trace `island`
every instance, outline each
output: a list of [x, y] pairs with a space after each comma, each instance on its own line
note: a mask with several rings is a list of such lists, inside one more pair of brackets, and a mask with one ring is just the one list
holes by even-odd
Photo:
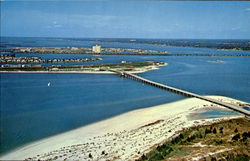
[[84, 73], [109, 74], [113, 74], [112, 70], [119, 71], [125, 71], [129, 73], [140, 73], [145, 72], [150, 70], [154, 70], [158, 69], [159, 66], [164, 66], [168, 63], [160, 62], [147, 61], [141, 62], [129, 62], [123, 61], [119, 63], [105, 64], [84, 65], [73, 65], [69, 66], [63, 65], [59, 65], [43, 66], [39, 64], [35, 65], [28, 65], [30, 64], [25, 65], [21, 64], [15, 65], [2, 65], [0, 69], [0, 72], [29, 73]]
[[136, 49], [118, 48], [101, 48], [99, 52], [95, 53], [92, 48], [84, 47], [15, 47], [17, 48], [13, 48], [12, 51], [18, 53], [31, 53], [50, 54], [94, 54], [111, 54], [118, 53], [116, 54], [123, 53], [142, 54], [154, 54], [158, 53], [165, 54], [169, 52], [165, 51], [150, 50]]
[[220, 57], [250, 57], [250, 55], [248, 54], [239, 53], [235, 54], [215, 54], [217, 53], [211, 54], [195, 54], [173, 53], [169, 53], [168, 51], [148, 50], [140, 49], [120, 48], [100, 48], [96, 51], [91, 48], [83, 47], [16, 47], [7, 50], [6, 48], [6, 51], [1, 49], [1, 53], [9, 54], [10, 53], [16, 53], [27, 54], [31, 53], [44, 54], [83, 54], [98, 55], [96, 56], [103, 55], [128, 55], [149, 56], [206, 56], [213, 57], [215, 56]]

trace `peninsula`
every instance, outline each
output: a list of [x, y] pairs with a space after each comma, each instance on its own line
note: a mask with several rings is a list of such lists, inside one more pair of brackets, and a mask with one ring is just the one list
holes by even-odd
[[159, 66], [163, 66], [168, 64], [167, 63], [161, 62], [154, 62], [150, 61], [140, 62], [129, 62], [123, 61], [119, 63], [105, 64], [85, 65], [70, 65], [72, 66], [58, 65], [45, 66], [39, 65], [20, 65], [22, 64], [16, 65], [2, 65], [0, 69], [0, 72], [29, 73], [93, 73], [108, 74], [112, 74], [114, 73], [109, 70], [124, 71], [125, 71], [129, 73], [139, 73], [146, 72], [146, 71], [158, 69]]

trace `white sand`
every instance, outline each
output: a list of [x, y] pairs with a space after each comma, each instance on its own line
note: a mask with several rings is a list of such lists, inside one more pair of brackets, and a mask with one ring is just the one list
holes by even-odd
[[[159, 144], [168, 139], [184, 128], [196, 125], [208, 124], [217, 121], [224, 119], [229, 119], [235, 117], [242, 117], [241, 115], [214, 119], [192, 120], [186, 118], [189, 114], [201, 109], [212, 107], [224, 108], [196, 98], [191, 98], [180, 101], [171, 103], [133, 111], [102, 121], [51, 137], [26, 145], [3, 156], [0, 159], [5, 160], [25, 159], [29, 158], [36, 159], [56, 159], [61, 160], [65, 159], [74, 160], [89, 160], [89, 152], [93, 156], [92, 160], [111, 160], [115, 159], [122, 160], [133, 160], [139, 157], [144, 153], [149, 151], [154, 145]], [[218, 96], [208, 96], [216, 99], [223, 100], [223, 101], [236, 104], [240, 102], [229, 98]], [[153, 123], [157, 123], [149, 125], [149, 123]], [[103, 150], [105, 154], [102, 154]]]

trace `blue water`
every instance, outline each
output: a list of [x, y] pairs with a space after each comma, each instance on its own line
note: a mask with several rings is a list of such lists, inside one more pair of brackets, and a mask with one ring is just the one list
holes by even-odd
[[[140, 75], [151, 80], [189, 91], [202, 95], [218, 95], [230, 97], [248, 102], [250, 101], [250, 58], [234, 57], [236, 58], [226, 58], [194, 57], [170, 57], [165, 60], [170, 64], [164, 67], [157, 71], [151, 71], [141, 74]], [[212, 59], [219, 59], [225, 61], [222, 63], [209, 63], [206, 61]]]
[[[184, 99], [185, 97], [131, 80], [119, 77], [115, 75], [95, 74], [17, 74], [4, 73], [0, 74], [1, 82], [1, 106], [0, 110], [1, 120], [0, 137], [0, 154], [7, 152], [27, 143], [89, 124], [101, 120], [132, 110], [152, 106]], [[220, 95], [230, 97], [244, 101], [250, 102], [250, 57], [177, 57], [173, 56], [169, 57], [157, 56], [116, 56], [106, 55], [100, 57], [104, 60], [95, 62], [77, 63], [78, 64], [115, 63], [125, 60], [129, 62], [136, 61], [162, 61], [169, 64], [159, 70], [150, 71], [139, 75], [152, 80], [203, 95]], [[101, 43], [91, 40], [71, 41], [63, 39], [17, 38], [8, 38], [1, 42], [9, 47], [24, 46], [78, 46], [88, 47]], [[217, 51], [213, 49], [190, 48], [155, 46], [144, 44], [113, 42], [101, 42], [102, 47], [122, 47], [147, 49], [186, 53], [202, 52], [204, 53], [223, 52], [237, 52], [235, 51]], [[45, 59], [54, 58], [89, 58], [93, 55], [69, 54], [17, 54], [17, 56], [38, 56]], [[206, 61], [217, 60], [222, 60], [222, 63], [210, 63]], [[249, 51], [240, 51], [246, 54], [250, 54]], [[50, 82], [50, 86], [48, 88], [48, 82]]]
[[238, 113], [233, 111], [224, 111], [215, 109], [212, 109], [208, 110], [204, 112], [203, 112], [199, 115], [203, 118], [215, 118], [222, 117], [226, 115], [238, 115]]
[[[72, 129], [125, 112], [136, 109], [174, 101], [184, 97], [161, 90], [157, 90], [153, 87], [133, 82], [132, 80], [122, 79], [114, 75], [76, 74], [1, 74], [1, 125], [2, 129], [1, 133], [1, 150], [9, 149], [30, 141], [35, 140]], [[52, 84], [48, 87], [48, 82]]]

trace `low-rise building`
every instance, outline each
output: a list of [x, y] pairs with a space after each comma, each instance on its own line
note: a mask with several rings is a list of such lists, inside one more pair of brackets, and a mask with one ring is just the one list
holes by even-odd
[[96, 45], [92, 47], [92, 52], [95, 53], [101, 53], [101, 46], [100, 45]]

